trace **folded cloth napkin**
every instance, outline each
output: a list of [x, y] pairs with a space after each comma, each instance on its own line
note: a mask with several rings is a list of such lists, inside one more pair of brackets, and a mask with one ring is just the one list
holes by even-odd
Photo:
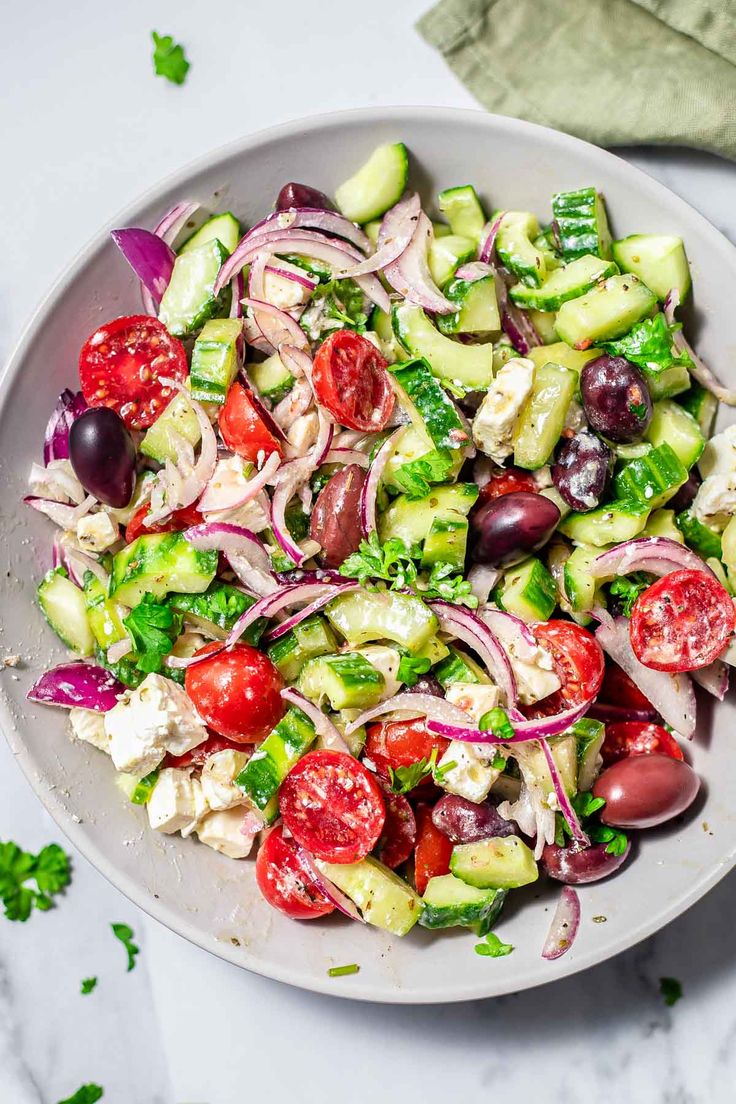
[[442, 0], [417, 23], [421, 35], [441, 52], [452, 69], [487, 109], [562, 129], [601, 145], [670, 144], [694, 147], [736, 160], [736, 0]]

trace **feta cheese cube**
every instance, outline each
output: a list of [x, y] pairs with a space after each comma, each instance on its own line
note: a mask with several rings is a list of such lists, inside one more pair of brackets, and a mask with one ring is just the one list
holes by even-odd
[[692, 511], [697, 520], [710, 527], [722, 531], [728, 522], [729, 517], [736, 513], [736, 467], [732, 472], [716, 472], [705, 479], [699, 488], [691, 506]]
[[712, 437], [706, 444], [698, 462], [699, 472], [704, 480], [715, 475], [727, 475], [736, 471], [736, 423]]
[[142, 778], [156, 768], [167, 752], [181, 756], [207, 739], [207, 731], [184, 690], [175, 682], [156, 673], [149, 673], [136, 690], [127, 690], [114, 708], [105, 714], [105, 728], [110, 740], [110, 753], [117, 770]]
[[501, 772], [491, 766], [489, 760], [494, 757], [495, 751], [489, 747], [487, 754], [476, 745], [461, 741], [452, 741], [438, 764], [438, 770], [452, 763], [456, 764], [440, 774], [440, 784], [443, 789], [477, 803], [483, 801], [487, 796], [493, 784]]
[[371, 665], [383, 675], [385, 684], [380, 700], [385, 700], [395, 695], [402, 685], [398, 679], [398, 672], [401, 660], [400, 654], [396, 649], [381, 645], [370, 645], [355, 651], [365, 657]]
[[179, 831], [189, 834], [206, 811], [206, 807], [199, 782], [191, 777], [191, 771], [187, 769], [165, 768], [160, 771], [158, 778], [146, 806], [151, 827], [166, 834], [172, 834]]
[[201, 782], [203, 794], [210, 809], [216, 811], [223, 810], [247, 803], [247, 798], [242, 789], [234, 781], [243, 769], [249, 758], [249, 754], [233, 749], [226, 749], [212, 755], [206, 760], [201, 772]]
[[561, 681], [554, 669], [554, 663], [550, 654], [539, 646], [535, 651], [535, 655], [530, 659], [516, 659], [511, 657], [512, 665], [516, 679], [520, 703], [527, 705], [532, 704], [561, 688]]
[[76, 707], [70, 708], [69, 717], [73, 736], [76, 740], [85, 742], [104, 752], [109, 753], [109, 738], [105, 728], [105, 714], [92, 710]]
[[532, 390], [534, 377], [534, 361], [521, 358], [515, 358], [508, 361], [499, 371], [490, 386], [473, 421], [473, 439], [476, 445], [495, 461], [501, 464], [513, 451], [513, 434], [523, 406]]
[[118, 541], [120, 533], [118, 523], [107, 513], [102, 512], [88, 514], [77, 521], [76, 532], [77, 539], [82, 550], [94, 553], [100, 553], [104, 552]]
[[282, 259], [272, 263], [275, 268], [276, 264], [280, 270], [295, 274], [300, 280], [291, 280], [266, 269], [263, 282], [265, 301], [284, 311], [293, 311], [304, 306], [311, 295], [313, 289], [305, 286], [301, 281], [309, 275], [302, 269]]
[[319, 421], [316, 411], [311, 411], [298, 417], [289, 428], [287, 435], [288, 442], [295, 450], [297, 455], [303, 455], [317, 440], [319, 429]]
[[449, 685], [446, 691], [446, 700], [466, 712], [477, 727], [482, 716], [489, 711], [499, 705], [500, 692], [496, 684], [470, 683], [457, 682]]
[[243, 829], [247, 828], [247, 815], [242, 808], [235, 807], [225, 810], [211, 812], [200, 821], [195, 830], [201, 842], [230, 858], [238, 859], [247, 857], [252, 848], [254, 834]]

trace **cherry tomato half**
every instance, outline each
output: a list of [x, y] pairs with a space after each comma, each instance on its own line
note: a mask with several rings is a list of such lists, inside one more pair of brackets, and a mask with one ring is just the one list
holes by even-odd
[[410, 856], [415, 844], [417, 833], [417, 822], [413, 811], [405, 795], [396, 793], [384, 786], [383, 791], [386, 814], [386, 818], [383, 830], [377, 846], [377, 855], [388, 868], [394, 869], [406, 861]]
[[310, 871], [301, 861], [301, 849], [292, 838], [284, 838], [282, 826], [277, 825], [268, 832], [258, 852], [256, 863], [256, 880], [262, 894], [269, 904], [292, 919], [306, 920], [315, 919], [328, 914], [334, 910], [334, 906], [324, 894]]
[[299, 844], [316, 857], [328, 862], [350, 863], [360, 861], [376, 846], [383, 830], [386, 814], [382, 790], [375, 778], [362, 764], [347, 753], [329, 750], [307, 752], [288, 774], [279, 791], [279, 806], [284, 823]]
[[429, 732], [424, 721], [418, 718], [414, 720], [379, 723], [368, 726], [365, 753], [373, 761], [379, 774], [383, 777], [388, 777], [390, 768], [407, 767], [423, 759], [429, 760], [435, 750], [438, 761], [449, 745], [449, 741], [443, 737]]
[[281, 454], [281, 445], [260, 414], [247, 388], [237, 380], [228, 391], [225, 402], [219, 414], [219, 429], [226, 446], [244, 458], [254, 462], [258, 459], [260, 452], [268, 456], [275, 451]]
[[638, 755], [658, 753], [680, 760], [684, 760], [684, 755], [677, 741], [671, 733], [659, 724], [630, 721], [632, 722], [615, 722], [606, 725], [604, 742], [601, 749], [601, 753], [605, 767], [630, 755]]
[[599, 696], [600, 702], [625, 708], [644, 711], [651, 711], [655, 708], [626, 673], [615, 663], [607, 661], [603, 681]]
[[168, 332], [163, 324], [153, 317], [144, 315], [120, 317], [102, 326], [87, 339], [80, 352], [79, 373], [82, 392], [88, 405], [109, 407], [120, 415], [128, 428], [145, 429], [155, 421], [174, 396], [173, 388], [161, 384], [160, 377], [168, 377], [183, 383], [188, 374], [186, 353], [183, 344]]
[[432, 877], [444, 875], [449, 872], [453, 843], [432, 821], [432, 809], [430, 805], [423, 804], [417, 807], [416, 816], [418, 829], [415, 853], [415, 886], [418, 894], [423, 894], [429, 881]]
[[207, 759], [213, 755], [226, 750], [242, 750], [242, 744], [227, 739], [214, 733], [201, 744], [179, 756], [175, 756], [168, 752], [163, 762], [163, 766], [183, 769], [194, 766], [199, 767], [203, 766]]
[[312, 378], [318, 400], [335, 418], [340, 424], [348, 428], [365, 432], [381, 431], [389, 420], [394, 404], [394, 395], [385, 359], [368, 339], [349, 330], [339, 330], [325, 340], [314, 358]]
[[[201, 718], [217, 733], [237, 743], [257, 743], [263, 740], [284, 715], [286, 707], [280, 693], [284, 686], [283, 678], [268, 657], [250, 645], [238, 643], [230, 650], [219, 651], [210, 659], [188, 667], [185, 674], [185, 689]], [[197, 657], [222, 647], [216, 642], [211, 642], [196, 652]]]
[[534, 479], [529, 473], [517, 468], [509, 468], [494, 476], [481, 488], [477, 504], [483, 504], [496, 498], [507, 494], [522, 491], [530, 493], [537, 493], [538, 489]]
[[150, 511], [149, 504], [144, 504], [132, 517], [125, 530], [125, 537], [126, 543], [130, 544], [140, 536], [155, 533], [165, 533], [184, 530], [192, 526], [200, 524], [203, 520], [201, 513], [192, 505], [173, 512], [166, 520], [146, 526], [144, 519]]
[[531, 706], [525, 707], [523, 711], [530, 718], [550, 716], [584, 702], [597, 694], [601, 686], [604, 673], [604, 657], [601, 649], [591, 633], [573, 622], [556, 620], [534, 624], [532, 630], [540, 645], [552, 653], [557, 672], [562, 681], [562, 688]]
[[639, 595], [632, 609], [629, 631], [633, 651], [641, 663], [655, 670], [671, 672], [689, 671], [706, 666], [715, 660], [725, 647], [734, 630], [736, 615], [733, 601], [721, 583], [713, 576], [700, 571], [679, 570], [662, 577]]

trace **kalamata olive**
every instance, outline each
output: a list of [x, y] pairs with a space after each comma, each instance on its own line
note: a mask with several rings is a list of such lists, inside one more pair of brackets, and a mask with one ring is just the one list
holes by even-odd
[[612, 467], [613, 453], [607, 444], [591, 432], [581, 431], [563, 442], [552, 470], [552, 480], [564, 501], [576, 511], [588, 511], [596, 507], [603, 493]]
[[334, 203], [321, 191], [310, 186], [294, 182], [289, 182], [282, 187], [276, 201], [276, 210], [287, 210], [294, 207], [302, 207], [322, 209], [330, 211], [336, 211]]
[[690, 473], [687, 482], [681, 486], [677, 492], [667, 503], [667, 509], [679, 513], [689, 508], [693, 501], [701, 484], [701, 480], [694, 468]]
[[598, 881], [614, 873], [628, 858], [630, 850], [630, 842], [622, 854], [611, 854], [606, 849], [608, 845], [602, 842], [585, 849], [575, 850], [571, 847], [561, 847], [555, 844], [545, 845], [541, 860], [542, 867], [549, 877], [566, 884], [583, 884]]
[[588, 422], [593, 430], [618, 443], [629, 443], [640, 439], [648, 427], [652, 414], [652, 402], [644, 379], [638, 368], [623, 357], [616, 357], [605, 354], [586, 364], [581, 375], [580, 385], [583, 404]]
[[339, 567], [348, 555], [358, 550], [361, 538], [360, 507], [360, 497], [365, 477], [363, 470], [356, 464], [345, 467], [332, 476], [321, 490], [314, 504], [310, 525], [310, 536], [322, 546], [321, 560], [324, 566], [331, 568]]
[[427, 694], [440, 697], [444, 697], [444, 691], [438, 680], [431, 674], [427, 674], [420, 677], [416, 683], [410, 687], [407, 686], [403, 688], [402, 692], [408, 693]]
[[87, 410], [72, 423], [69, 435], [70, 461], [77, 477], [87, 491], [105, 504], [115, 508], [125, 507], [130, 501], [134, 488], [136, 473], [136, 447], [130, 434], [120, 416], [112, 409], [105, 407], [94, 407]]
[[441, 831], [454, 843], [468, 843], [493, 837], [503, 837], [516, 834], [517, 830], [514, 822], [505, 820], [498, 812], [495, 806], [487, 801], [477, 804], [465, 798], [452, 794], [446, 794], [437, 802], [432, 811], [432, 822]]
[[631, 755], [618, 761], [603, 771], [593, 787], [593, 796], [605, 798], [606, 804], [599, 813], [602, 821], [615, 827], [641, 829], [658, 825], [680, 814], [689, 807], [697, 795], [700, 784], [699, 777], [687, 763], [662, 754]]
[[545, 544], [560, 520], [560, 511], [554, 503], [543, 495], [524, 491], [518, 491], [503, 495], [486, 503], [471, 514], [472, 557], [475, 561], [497, 567], [512, 565], [521, 561]]

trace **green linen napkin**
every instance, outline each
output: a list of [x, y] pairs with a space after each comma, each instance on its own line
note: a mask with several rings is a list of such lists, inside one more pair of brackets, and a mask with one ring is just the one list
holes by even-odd
[[452, 69], [487, 109], [565, 130], [600, 145], [671, 144], [698, 148], [736, 160], [736, 0], [442, 0], [417, 23], [421, 35], [441, 52]]

